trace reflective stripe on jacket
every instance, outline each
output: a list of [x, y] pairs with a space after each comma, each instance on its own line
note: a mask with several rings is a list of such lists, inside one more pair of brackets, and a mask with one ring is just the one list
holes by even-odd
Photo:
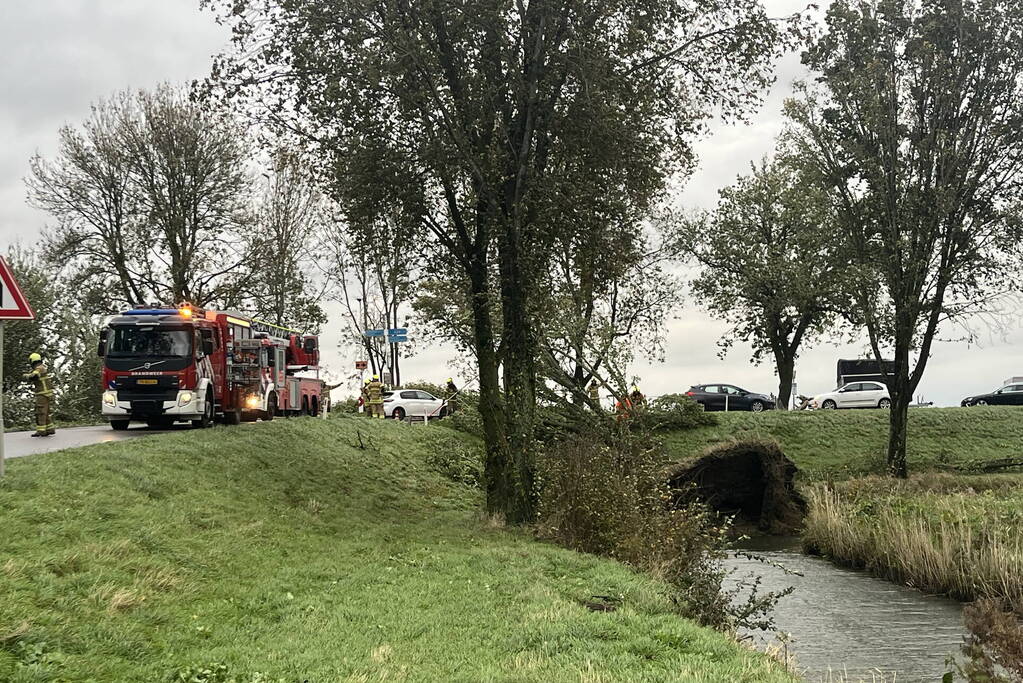
[[53, 391], [49, 376], [45, 365], [40, 364], [32, 371], [23, 375], [23, 379], [33, 382], [36, 396], [40, 395], [49, 397], [53, 397]]

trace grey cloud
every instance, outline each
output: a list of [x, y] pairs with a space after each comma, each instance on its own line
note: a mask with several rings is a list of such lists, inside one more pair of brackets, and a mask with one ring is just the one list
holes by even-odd
[[209, 70], [210, 57], [229, 39], [226, 30], [216, 25], [211, 16], [198, 11], [198, 0], [10, 0], [4, 3], [0, 25], [0, 43], [6, 47], [0, 72], [0, 139], [4, 144], [0, 164], [0, 246], [19, 240], [32, 241], [45, 224], [47, 216], [25, 205], [23, 182], [30, 158], [36, 151], [49, 156], [55, 151], [58, 127], [65, 124], [76, 125], [88, 116], [90, 104], [122, 89], [151, 87], [163, 81], [180, 82], [203, 77]]

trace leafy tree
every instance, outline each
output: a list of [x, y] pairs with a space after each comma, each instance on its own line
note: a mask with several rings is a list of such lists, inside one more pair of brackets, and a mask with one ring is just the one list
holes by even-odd
[[141, 208], [132, 184], [131, 169], [124, 152], [123, 117], [133, 107], [130, 93], [122, 93], [95, 105], [80, 131], [66, 125], [58, 132], [58, 152], [55, 160], [49, 161], [37, 155], [32, 158], [27, 182], [30, 203], [46, 211], [58, 221], [57, 227], [48, 234], [47, 250], [55, 263], [64, 264], [77, 259], [83, 263], [82, 278], [109, 282], [112, 299], [128, 304], [145, 302], [153, 296], [143, 281], [147, 258], [147, 245], [139, 228]]
[[791, 394], [795, 362], [802, 347], [832, 327], [842, 312], [850, 310], [844, 286], [849, 266], [841, 241], [836, 239], [837, 224], [831, 199], [825, 190], [804, 178], [791, 159], [780, 158], [753, 166], [752, 172], [721, 192], [716, 211], [688, 224], [683, 233], [683, 248], [702, 266], [691, 286], [709, 312], [731, 325], [719, 343], [725, 353], [737, 340], [751, 344], [754, 363], [760, 363], [766, 355], [772, 357], [779, 379], [778, 408], [787, 409]]
[[[516, 523], [534, 518], [533, 450], [539, 334], [537, 312], [553, 238], [560, 230], [553, 207], [574, 206], [586, 212], [592, 186], [623, 193], [639, 206], [662, 189], [665, 178], [686, 166], [692, 157], [690, 143], [712, 110], [734, 116], [754, 104], [770, 78], [770, 58], [778, 48], [778, 32], [756, 0], [653, 0], [637, 4], [572, 0], [537, 2], [427, 0], [413, 3], [393, 0], [207, 0], [233, 28], [235, 50], [218, 63], [213, 77], [232, 95], [248, 94], [262, 117], [304, 136], [322, 155], [334, 195], [356, 228], [374, 224], [372, 220], [400, 210], [407, 224], [430, 235], [437, 251], [467, 285], [479, 373], [480, 409], [487, 444], [486, 477], [488, 509]], [[500, 321], [491, 317], [495, 299], [500, 305]]]
[[315, 282], [317, 243], [327, 221], [325, 202], [310, 173], [296, 152], [280, 147], [273, 155], [253, 229], [244, 232], [245, 249], [244, 268], [248, 274], [243, 283], [246, 308], [262, 320], [286, 327], [296, 327], [305, 332], [317, 332], [326, 319]]
[[809, 46], [803, 60], [820, 74], [817, 88], [807, 88], [802, 98], [788, 106], [796, 142], [837, 199], [840, 229], [857, 265], [852, 290], [875, 357], [892, 356], [895, 369], [886, 379], [892, 398], [887, 462], [893, 475], [907, 475], [906, 440], [908, 406], [925, 370], [935, 337], [944, 322], [970, 315], [1010, 285], [1021, 236], [1018, 208], [1023, 152], [1023, 5], [1003, 0], [968, 0], [961, 2], [902, 0], [837, 0], [829, 7], [826, 32]]
[[124, 152], [145, 218], [143, 226], [149, 244], [159, 247], [150, 251], [145, 281], [161, 300], [170, 302], [189, 301], [202, 306], [216, 301], [228, 306], [237, 302], [238, 272], [245, 262], [243, 252], [237, 248], [237, 230], [251, 227], [250, 180], [246, 167], [250, 154], [243, 131], [230, 115], [193, 102], [184, 91], [163, 85], [154, 92], [139, 92], [135, 99], [137, 113], [121, 117]]
[[96, 105], [80, 131], [66, 125], [60, 131], [58, 153], [53, 161], [34, 156], [27, 182], [31, 203], [51, 214], [59, 222], [47, 237], [46, 255], [55, 265], [78, 264], [80, 278], [105, 284], [113, 301], [129, 305], [156, 302], [175, 303], [186, 299], [202, 306], [215, 301], [229, 305], [238, 303], [238, 275], [243, 263], [237, 231], [250, 225], [248, 158], [243, 132], [229, 115], [192, 102], [182, 90], [163, 85], [154, 92], [121, 93]]
[[541, 310], [544, 363], [541, 367], [544, 377], [569, 393], [575, 403], [581, 405], [588, 399], [587, 387], [592, 379], [597, 379], [604, 392], [609, 385], [620, 394], [625, 385], [609, 368], [625, 368], [637, 355], [652, 359], [659, 357], [664, 323], [680, 301], [679, 285], [668, 267], [674, 259], [674, 253], [660, 235], [645, 227], [638, 219], [624, 224], [601, 221], [574, 233], [566, 231], [555, 237], [554, 254], [546, 280], [548, 293]]
[[412, 280], [417, 277], [420, 256], [414, 249], [407, 232], [389, 218], [379, 218], [371, 227], [361, 231], [354, 231], [339, 222], [325, 231], [321, 248], [327, 255], [328, 294], [342, 306], [343, 344], [361, 350], [368, 362], [372, 373], [377, 374], [389, 367], [392, 371], [394, 385], [400, 384], [398, 349], [393, 345], [387, 345], [385, 339], [368, 337], [363, 333], [368, 329], [384, 329], [402, 326], [410, 303]]

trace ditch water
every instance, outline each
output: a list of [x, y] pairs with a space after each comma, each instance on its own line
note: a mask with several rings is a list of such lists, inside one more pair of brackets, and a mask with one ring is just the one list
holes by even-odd
[[[733, 581], [753, 573], [762, 577], [761, 590], [778, 592], [792, 585], [796, 591], [781, 599], [773, 611], [776, 629], [788, 634], [787, 650], [794, 657], [797, 667], [808, 681], [865, 681], [906, 682], [939, 681], [946, 670], [945, 658], [958, 652], [964, 631], [960, 602], [930, 595], [875, 578], [864, 572], [838, 567], [823, 559], [803, 554], [797, 537], [766, 537], [744, 541], [741, 550], [755, 554], [803, 575], [793, 575], [766, 563], [741, 557], [729, 559], [726, 564], [734, 570]], [[760, 647], [778, 643], [777, 639], [761, 632], [749, 633]]]

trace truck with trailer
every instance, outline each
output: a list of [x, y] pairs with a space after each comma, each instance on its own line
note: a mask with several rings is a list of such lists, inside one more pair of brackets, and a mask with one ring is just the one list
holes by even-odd
[[840, 359], [837, 363], [837, 371], [836, 388], [840, 388], [852, 382], [870, 381], [884, 383], [886, 374], [894, 374], [895, 365], [893, 360], [883, 360], [879, 363], [876, 359]]
[[185, 303], [175, 308], [131, 309], [109, 319], [100, 336], [98, 354], [103, 360], [102, 414], [116, 431], [127, 429], [132, 421], [141, 421], [153, 427], [167, 427], [182, 420], [202, 429], [218, 421], [230, 424], [260, 419], [270, 420], [279, 415], [318, 414], [325, 387], [320, 377], [318, 337], [264, 322], [238, 312], [206, 310]]

